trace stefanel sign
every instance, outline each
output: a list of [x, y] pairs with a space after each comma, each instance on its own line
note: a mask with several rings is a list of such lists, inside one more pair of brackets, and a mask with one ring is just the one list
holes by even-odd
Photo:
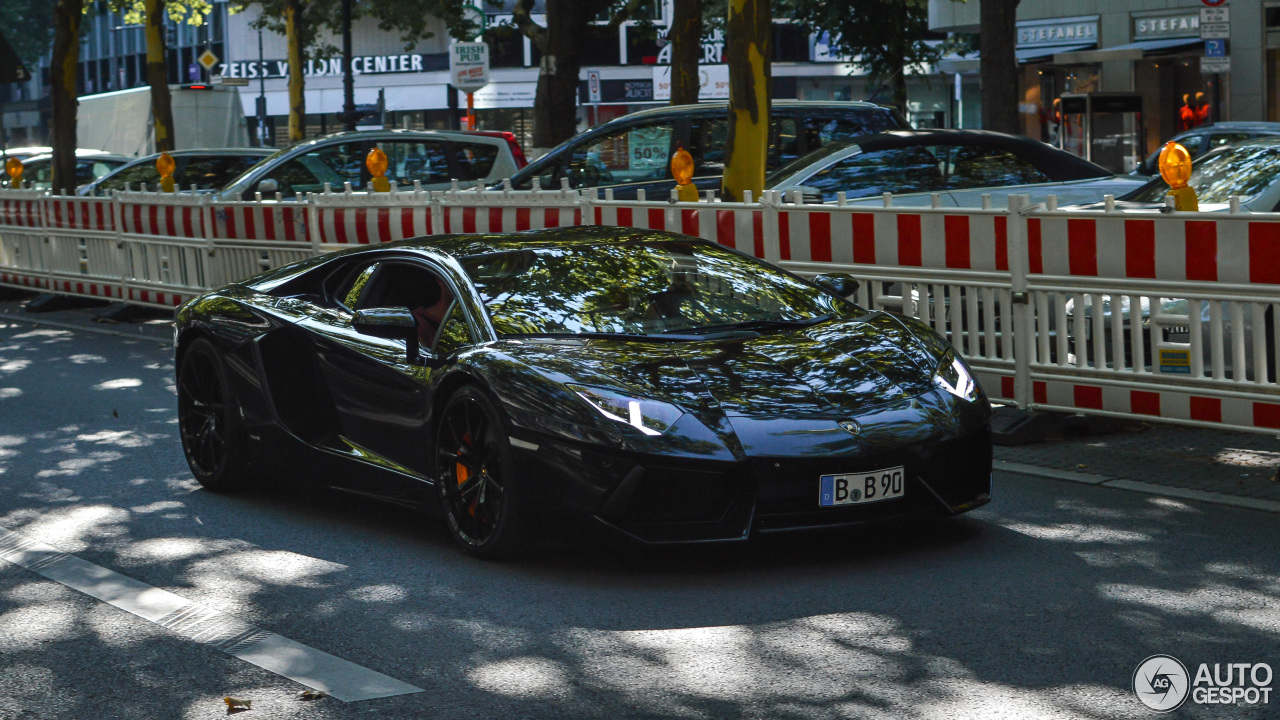
[[483, 42], [455, 42], [450, 47], [450, 84], [459, 90], [467, 92], [473, 92], [486, 86], [489, 81], [489, 45]]

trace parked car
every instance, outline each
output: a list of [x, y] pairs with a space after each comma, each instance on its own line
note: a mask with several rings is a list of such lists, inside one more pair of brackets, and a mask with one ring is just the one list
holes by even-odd
[[[1188, 151], [1192, 159], [1224, 145], [1233, 144], [1256, 138], [1280, 136], [1280, 122], [1220, 122], [1194, 128], [1174, 136], [1171, 140], [1183, 145]], [[1137, 174], [1150, 176], [1158, 174], [1158, 163], [1159, 149], [1148, 156], [1134, 171]]]
[[[76, 183], [78, 187], [97, 180], [130, 161], [129, 157], [96, 150], [76, 149]], [[31, 184], [34, 189], [49, 189], [53, 187], [52, 174], [53, 154], [34, 155], [24, 160], [23, 181]]]
[[894, 204], [929, 206], [932, 193], [938, 193], [945, 207], [981, 207], [983, 194], [991, 194], [993, 206], [1004, 207], [1011, 194], [1030, 194], [1033, 204], [1055, 194], [1063, 204], [1101, 200], [1105, 194], [1121, 194], [1140, 186], [1142, 180], [1115, 176], [1105, 168], [1036, 140], [994, 132], [963, 130], [895, 130], [834, 143], [785, 165], [767, 177], [765, 188], [787, 192], [801, 190], [805, 202], [834, 202], [841, 191], [848, 199], [878, 202], [885, 191], [895, 194]]
[[[275, 152], [272, 148], [228, 148], [224, 149], [203, 149], [177, 150], [169, 153], [175, 162], [174, 178], [179, 190], [190, 190], [193, 185], [197, 191], [211, 192], [222, 189], [227, 183]], [[80, 195], [103, 195], [110, 191], [141, 188], [144, 184], [153, 191], [159, 186], [160, 176], [156, 168], [156, 162], [161, 155], [157, 153], [139, 158], [117, 168], [110, 173], [79, 189]]]
[[535, 518], [561, 513], [593, 519], [640, 542], [741, 542], [758, 533], [839, 527], [868, 521], [961, 513], [989, 502], [992, 459], [989, 402], [964, 361], [929, 326], [912, 319], [863, 309], [845, 298], [857, 285], [848, 275], [820, 276], [809, 282], [755, 258], [703, 239], [642, 229], [577, 227], [516, 234], [419, 238], [311, 258], [198, 297], [178, 309], [176, 359], [179, 434], [192, 474], [210, 490], [233, 490], [284, 467], [315, 483], [443, 514], [456, 543], [466, 552], [493, 557], [522, 549]]
[[251, 200], [258, 191], [268, 198], [279, 192], [283, 198], [292, 198], [299, 193], [322, 192], [326, 183], [339, 192], [347, 182], [357, 191], [366, 190], [371, 176], [365, 162], [370, 150], [376, 146], [386, 153], [389, 163], [387, 177], [403, 186], [411, 186], [416, 180], [425, 189], [447, 189], [456, 178], [462, 186], [486, 185], [511, 176], [518, 170], [524, 155], [517, 155], [518, 146], [510, 133], [475, 133], [447, 131], [375, 130], [342, 132], [320, 138], [303, 141], [278, 151], [227, 184], [216, 196], [222, 200]]
[[[611, 188], [616, 199], [633, 199], [641, 189], [649, 199], [666, 199], [675, 184], [670, 172], [671, 155], [681, 146], [691, 153], [695, 166], [693, 183], [701, 190], [719, 190], [724, 167], [728, 130], [727, 103], [704, 103], [695, 105], [664, 107], [632, 113], [602, 124], [568, 140], [509, 179], [515, 189], [529, 190], [535, 177], [542, 188], [557, 189], [565, 177], [572, 188]], [[895, 110], [866, 102], [816, 102], [782, 101], [772, 103], [768, 171], [834, 141], [909, 126]]]
[[[1227, 212], [1232, 197], [1240, 197], [1242, 209], [1252, 212], [1280, 212], [1280, 174], [1276, 170], [1280, 165], [1280, 137], [1246, 140], [1234, 145], [1221, 147], [1195, 159], [1188, 185], [1196, 190], [1200, 212]], [[1161, 211], [1170, 186], [1157, 176], [1138, 188], [1116, 199], [1116, 208], [1125, 211]], [[1090, 203], [1071, 208], [1078, 210], [1102, 210], [1102, 203]]]

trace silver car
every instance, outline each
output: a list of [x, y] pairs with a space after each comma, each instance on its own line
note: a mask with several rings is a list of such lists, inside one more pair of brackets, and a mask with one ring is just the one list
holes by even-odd
[[463, 187], [492, 184], [510, 176], [518, 170], [523, 158], [509, 133], [476, 133], [444, 131], [379, 130], [343, 132], [316, 139], [302, 141], [277, 152], [243, 173], [216, 194], [219, 200], [252, 200], [257, 192], [268, 198], [278, 193], [285, 199], [304, 193], [322, 192], [327, 184], [333, 191], [341, 191], [348, 182], [355, 191], [366, 190], [371, 178], [366, 162], [369, 152], [375, 147], [382, 149], [388, 158], [387, 178], [403, 186], [412, 186], [416, 181], [423, 189], [445, 189], [456, 179]]

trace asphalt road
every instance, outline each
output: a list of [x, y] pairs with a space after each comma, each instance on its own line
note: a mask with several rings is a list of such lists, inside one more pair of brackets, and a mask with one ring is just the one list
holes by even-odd
[[[1280, 669], [1280, 542], [1276, 515], [998, 473], [995, 502], [954, 521], [773, 541], [725, 551], [639, 551], [592, 536], [548, 543], [533, 557], [505, 564], [474, 561], [453, 550], [440, 522], [354, 498], [269, 488], [230, 497], [204, 491], [189, 477], [177, 439], [171, 349], [156, 343], [0, 320], [0, 527], [418, 688], [423, 692], [352, 702], [295, 699], [304, 686], [0, 559], [0, 718], [225, 718], [224, 695], [251, 699], [245, 718], [865, 718], [1153, 718], [1129, 689], [1134, 669], [1150, 654], [1175, 655], [1194, 672], [1199, 663], [1265, 662]], [[1173, 717], [1280, 717], [1280, 697], [1267, 706], [1182, 706]]]

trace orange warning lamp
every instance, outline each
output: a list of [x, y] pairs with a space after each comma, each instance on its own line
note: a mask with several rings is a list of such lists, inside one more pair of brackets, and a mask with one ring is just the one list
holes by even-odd
[[175, 183], [173, 175], [176, 169], [176, 163], [172, 157], [166, 152], [162, 152], [156, 161], [156, 169], [160, 176], [160, 192], [171, 193], [175, 191]]
[[10, 157], [5, 164], [5, 170], [10, 178], [8, 187], [16, 189], [21, 188], [22, 182], [22, 176], [24, 167], [22, 162], [17, 157]]
[[677, 199], [682, 202], [698, 202], [698, 189], [692, 183], [694, 164], [691, 154], [680, 146], [673, 155], [670, 166], [673, 177], [677, 184]]
[[370, 150], [366, 159], [366, 165], [372, 176], [372, 189], [376, 192], [390, 192], [390, 182], [385, 176], [388, 169], [388, 159], [384, 151], [376, 147]]
[[1171, 188], [1167, 194], [1175, 199], [1175, 210], [1184, 211], [1198, 211], [1198, 200], [1195, 190], [1187, 184], [1192, 172], [1192, 161], [1189, 153], [1185, 147], [1175, 142], [1169, 141], [1159, 153], [1158, 165], [1161, 176]]

